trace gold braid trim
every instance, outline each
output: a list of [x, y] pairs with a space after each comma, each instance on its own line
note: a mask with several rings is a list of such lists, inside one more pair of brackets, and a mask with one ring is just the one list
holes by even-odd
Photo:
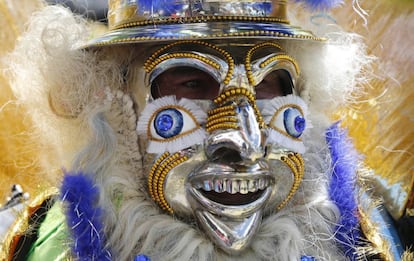
[[114, 27], [113, 29], [120, 29], [139, 26], [153, 25], [172, 24], [200, 23], [211, 22], [234, 21], [241, 22], [239, 21], [252, 22], [259, 22], [280, 23], [289, 24], [289, 20], [273, 17], [262, 17], [240, 16], [216, 16], [210, 15], [212, 16], [202, 16], [190, 17], [172, 18], [156, 19], [136, 21], [131, 22], [122, 24]]
[[12, 260], [14, 255], [17, 250], [16, 248], [18, 243], [21, 238], [28, 230], [30, 226], [29, 221], [30, 217], [39, 209], [44, 201], [54, 196], [59, 194], [59, 190], [55, 186], [44, 191], [35, 197], [25, 208], [16, 220], [11, 228], [7, 234], [0, 250], [0, 260]]
[[206, 124], [207, 130], [211, 130], [210, 126], [211, 127], [215, 125], [221, 125], [223, 123], [236, 123], [238, 122], [237, 118], [231, 117], [221, 117], [223, 118], [214, 119], [216, 120], [211, 120]]
[[227, 106], [223, 106], [216, 108], [215, 108], [209, 111], [208, 112], [209, 117], [219, 117], [219, 115], [225, 113], [223, 114], [229, 115], [232, 113], [234, 113], [235, 116], [236, 115], [235, 112], [234, 112], [235, 106], [233, 105], [225, 105]]
[[[224, 91], [213, 100], [213, 102], [219, 106], [224, 104], [230, 100], [235, 98], [238, 97], [246, 97], [253, 108], [254, 111], [256, 116], [257, 121], [259, 124], [260, 128], [262, 128], [266, 127], [266, 125], [260, 112], [257, 106], [254, 94], [248, 90], [244, 88], [234, 87], [236, 88], [231, 88]], [[218, 109], [213, 109], [215, 110], [210, 111], [208, 115], [215, 114], [215, 112], [223, 112], [221, 111], [215, 111]], [[224, 112], [225, 111], [229, 110], [227, 106], [227, 105], [222, 107]], [[233, 111], [235, 108], [234, 106]]]
[[298, 64], [294, 58], [288, 55], [284, 54], [278, 54], [280, 55], [273, 56], [268, 59], [267, 59], [260, 64], [261, 69], [262, 68], [266, 66], [272, 62], [278, 60], [283, 60], [291, 62], [294, 66], [297, 73], [298, 74], [300, 74], [300, 69]]
[[285, 199], [281, 202], [277, 208], [277, 210], [279, 210], [286, 206], [286, 205], [290, 199], [291, 199], [298, 189], [302, 181], [304, 174], [304, 161], [301, 155], [297, 153], [289, 153], [287, 157], [282, 155], [281, 159], [292, 171], [294, 175], [294, 181], [290, 190], [288, 194]]
[[381, 235], [380, 231], [378, 231], [377, 225], [370, 220], [369, 215], [366, 211], [370, 211], [369, 209], [367, 210], [363, 209], [363, 207], [359, 206], [360, 223], [362, 231], [370, 243], [371, 243], [372, 247], [362, 247], [358, 249], [361, 255], [368, 254], [378, 254], [382, 260], [387, 261], [394, 261], [393, 255], [390, 251], [390, 247], [388, 243]]
[[224, 80], [224, 84], [228, 84], [231, 79], [232, 75], [234, 71], [235, 64], [234, 60], [230, 54], [226, 51], [220, 48], [215, 45], [201, 41], [191, 40], [185, 40], [181, 41], [178, 41], [167, 45], [161, 48], [155, 52], [148, 58], [144, 64], [144, 68], [147, 73], [150, 73], [154, 68], [156, 66], [161, 62], [168, 59], [175, 58], [182, 58], [186, 57], [199, 59], [200, 60], [218, 69], [220, 65], [203, 57], [194, 54], [182, 53], [178, 53], [166, 54], [166, 56], [160, 57], [162, 53], [166, 52], [169, 49], [176, 46], [181, 45], [189, 44], [194, 45], [200, 45], [212, 49], [222, 55], [225, 59], [229, 67], [226, 75]]
[[236, 106], [232, 104], [233, 105], [227, 105], [215, 108], [209, 111], [208, 112], [208, 117], [206, 127], [207, 132], [211, 132], [218, 129], [238, 129], [238, 124], [237, 113], [235, 112]]
[[156, 160], [150, 171], [148, 178], [148, 187], [149, 193], [152, 199], [164, 210], [173, 215], [173, 210], [166, 200], [164, 192], [164, 185], [166, 177], [171, 170], [178, 165], [188, 160], [188, 156], [184, 156], [179, 153], [175, 153], [171, 155], [166, 151], [161, 157]]
[[[268, 47], [273, 47], [277, 49], [282, 52], [283, 52], [283, 48], [279, 45], [275, 43], [271, 42], [263, 42], [265, 43], [261, 43], [254, 46], [247, 52], [245, 60], [245, 68], [247, 76], [249, 82], [252, 86], [256, 86], [257, 84], [254, 79], [252, 69], [251, 60], [253, 55], [258, 49]], [[262, 68], [266, 66], [272, 62], [278, 60], [283, 60], [288, 61], [293, 64], [298, 75], [300, 72], [299, 66], [298, 64], [294, 58], [288, 55], [284, 54], [279, 54], [269, 58], [262, 62], [259, 66]]]
[[269, 42], [265, 42], [256, 45], [249, 49], [246, 55], [245, 62], [245, 68], [247, 76], [249, 82], [252, 86], [256, 86], [252, 71], [251, 60], [253, 53], [257, 51], [257, 49], [259, 49], [268, 46], [274, 47], [280, 50], [281, 51], [283, 50], [281, 46], [275, 43]]
[[208, 117], [209, 121], [213, 121], [219, 119], [221, 119], [223, 117], [235, 116], [237, 115], [235, 111], [234, 110], [234, 106], [230, 106], [233, 107], [233, 108], [229, 110], [216, 111], [214, 110], [223, 108], [224, 107], [219, 107], [213, 110], [209, 111], [209, 115], [212, 115]]
[[151, 64], [144, 68], [147, 72], [148, 72], [152, 71], [154, 67], [155, 67], [160, 63], [166, 60], [174, 58], [190, 58], [197, 59], [215, 68], [215, 69], [219, 69], [220, 65], [202, 56], [196, 54], [190, 53], [180, 53], [182, 52], [178, 53], [167, 54], [157, 58]]
[[[189, 41], [194, 41], [202, 39], [226, 38], [261, 37], [265, 36], [268, 37], [295, 39], [309, 40], [314, 41], [324, 42], [327, 40], [324, 38], [320, 38], [308, 35], [294, 35], [278, 32], [262, 30], [255, 30], [255, 31], [224, 33], [208, 35], [202, 35], [200, 36], [196, 35], [184, 37], [183, 36], [169, 37], [147, 36], [143, 36], [131, 37], [116, 39], [94, 43], [89, 46], [106, 46], [123, 43], [135, 43], [151, 41], [161, 41], [165, 40], [172, 41], [188, 41], [189, 38], [194, 40]], [[83, 47], [86, 48], [87, 46]]]

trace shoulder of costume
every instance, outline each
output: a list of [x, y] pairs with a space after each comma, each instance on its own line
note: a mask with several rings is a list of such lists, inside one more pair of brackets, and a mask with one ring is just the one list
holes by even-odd
[[[66, 230], [65, 217], [61, 208], [61, 204], [59, 198], [59, 189], [54, 188], [49, 188], [38, 195], [26, 205], [23, 211], [18, 216], [15, 222], [6, 236], [0, 250], [0, 260], [27, 260], [27, 256], [39, 257], [39, 253], [43, 252], [50, 257], [50, 251], [44, 251], [44, 249], [57, 249], [56, 245], [52, 246], [49, 244], [56, 244], [56, 238], [63, 238], [62, 234], [66, 234]], [[68, 250], [63, 253], [59, 253], [63, 259], [63, 255], [67, 256]], [[58, 247], [70, 249], [64, 245]], [[31, 260], [40, 260], [42, 259], [34, 258]]]
[[357, 260], [362, 256], [369, 256], [383, 260], [400, 260], [403, 254], [403, 250], [401, 242], [393, 221], [389, 214], [381, 204], [376, 200], [370, 196], [368, 187], [362, 180], [361, 172], [365, 171], [362, 157], [354, 147], [352, 141], [345, 128], [340, 127], [339, 121], [328, 128], [326, 132], [326, 139], [331, 155], [331, 179], [329, 185], [329, 193], [331, 200], [335, 203], [339, 210], [340, 216], [336, 229], [335, 236], [349, 260]]

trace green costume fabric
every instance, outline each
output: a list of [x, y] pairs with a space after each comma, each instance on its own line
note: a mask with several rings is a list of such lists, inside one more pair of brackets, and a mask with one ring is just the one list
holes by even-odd
[[39, 236], [31, 248], [27, 256], [28, 261], [62, 260], [66, 260], [70, 259], [70, 249], [68, 241], [68, 231], [66, 225], [65, 217], [63, 213], [62, 208], [61, 202], [56, 202], [48, 212], [46, 218], [42, 223], [39, 229]]

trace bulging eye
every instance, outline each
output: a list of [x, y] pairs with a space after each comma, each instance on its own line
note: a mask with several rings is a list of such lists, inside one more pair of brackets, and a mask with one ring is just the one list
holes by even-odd
[[302, 153], [306, 151], [301, 137], [305, 130], [311, 124], [307, 124], [306, 119], [307, 111], [307, 107], [304, 101], [297, 96], [291, 95], [287, 95], [289, 96], [277, 97], [267, 102], [266, 106], [262, 110], [262, 114], [268, 126], [268, 135], [266, 143], [273, 144], [289, 149], [295, 152]]
[[183, 127], [183, 114], [178, 110], [174, 108], [168, 108], [170, 109], [165, 109], [157, 113], [154, 120], [153, 125], [154, 128], [156, 133], [160, 136], [164, 138], [170, 138], [177, 135], [182, 131]]
[[187, 134], [200, 127], [199, 126], [196, 121], [196, 120], [189, 111], [184, 108], [176, 107], [172, 107], [170, 108], [166, 108], [154, 113], [149, 122], [150, 126], [150, 132], [149, 138], [153, 140], [157, 140], [162, 141], [174, 139], [178, 136]]
[[207, 117], [206, 113], [197, 105], [193, 101], [184, 98], [177, 101], [174, 96], [168, 96], [155, 100], [147, 105], [142, 112], [137, 125], [138, 134], [145, 135], [148, 142], [147, 152], [152, 153], [175, 152], [203, 142], [206, 134], [204, 129], [201, 128], [201, 124], [205, 122]]
[[296, 138], [299, 138], [302, 134], [305, 129], [306, 125], [306, 122], [303, 115], [298, 109], [294, 108], [288, 108], [284, 111], [283, 116], [283, 121], [286, 132], [290, 135]]
[[269, 121], [268, 126], [272, 129], [278, 132], [283, 135], [291, 138], [292, 139], [299, 139], [304, 131], [306, 126], [306, 122], [301, 108], [296, 104], [286, 104], [276, 109], [275, 109], [273, 114]]

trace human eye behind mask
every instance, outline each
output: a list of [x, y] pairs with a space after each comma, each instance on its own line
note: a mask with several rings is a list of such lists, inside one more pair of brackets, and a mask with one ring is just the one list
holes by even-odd
[[256, 99], [271, 99], [275, 97], [281, 96], [285, 96], [291, 94], [292, 94], [293, 86], [291, 78], [288, 72], [282, 69], [281, 69], [270, 72], [258, 85], [255, 86], [255, 91]]
[[220, 85], [211, 75], [206, 72], [196, 68], [188, 66], [182, 66], [169, 69], [157, 76], [151, 84], [151, 93], [153, 98], [159, 98], [171, 95], [175, 95], [177, 99], [184, 98], [192, 99], [211, 100], [219, 94]]

